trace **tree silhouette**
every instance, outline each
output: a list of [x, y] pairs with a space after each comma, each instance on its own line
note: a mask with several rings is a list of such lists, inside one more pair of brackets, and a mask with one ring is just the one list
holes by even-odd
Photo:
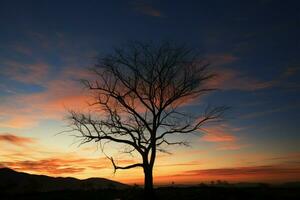
[[180, 135], [195, 132], [206, 122], [219, 120], [227, 107], [206, 107], [201, 115], [194, 116], [183, 111], [182, 106], [214, 89], [208, 86], [207, 81], [216, 76], [208, 71], [208, 64], [198, 58], [192, 49], [167, 43], [158, 45], [135, 42], [121, 48], [115, 49], [114, 53], [98, 59], [97, 63], [92, 69], [93, 74], [97, 76], [94, 80], [83, 80], [82, 82], [93, 95], [94, 100], [90, 105], [94, 107], [94, 112], [86, 113], [79, 113], [71, 110], [69, 119], [73, 128], [83, 143], [94, 141], [103, 144], [113, 142], [124, 145], [126, 153], [137, 153], [140, 157], [140, 162], [125, 166], [119, 166], [112, 157], [109, 157], [115, 170], [139, 167], [143, 168], [144, 174], [144, 189], [149, 198], [153, 193], [153, 168], [158, 151], [166, 152], [166, 145], [186, 145], [185, 141], [174, 140], [173, 135]]

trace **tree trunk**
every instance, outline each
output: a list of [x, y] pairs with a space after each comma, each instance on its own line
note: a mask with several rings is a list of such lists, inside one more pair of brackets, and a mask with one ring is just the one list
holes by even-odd
[[146, 197], [146, 199], [152, 199], [154, 197], [153, 180], [153, 176], [152, 169], [153, 169], [150, 165], [144, 167], [144, 189]]

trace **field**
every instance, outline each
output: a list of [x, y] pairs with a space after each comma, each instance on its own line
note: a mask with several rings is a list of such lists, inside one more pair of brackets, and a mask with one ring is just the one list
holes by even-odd
[[[257, 187], [226, 187], [201, 186], [197, 187], [163, 187], [155, 189], [156, 199], [167, 200], [179, 199], [186, 200], [240, 200], [285, 200], [300, 199], [300, 191], [298, 187], [269, 187], [265, 186]], [[63, 191], [47, 192], [17, 194], [10, 194], [2, 195], [0, 199], [5, 200], [15, 200], [19, 199], [30, 200], [54, 200], [58, 199], [67, 200], [85, 199], [102, 200], [134, 200], [143, 199], [143, 190], [139, 188], [130, 188], [121, 190], [111, 189], [97, 190], [81, 191], [67, 190]]]

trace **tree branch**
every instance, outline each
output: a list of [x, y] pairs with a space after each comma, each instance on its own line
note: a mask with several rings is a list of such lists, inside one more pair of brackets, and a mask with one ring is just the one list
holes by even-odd
[[137, 167], [143, 167], [143, 164], [141, 163], [132, 164], [127, 166], [117, 166], [115, 163], [113, 158], [112, 157], [108, 158], [110, 159], [113, 165], [114, 169], [114, 173], [117, 171], [115, 170], [122, 169], [129, 169]]

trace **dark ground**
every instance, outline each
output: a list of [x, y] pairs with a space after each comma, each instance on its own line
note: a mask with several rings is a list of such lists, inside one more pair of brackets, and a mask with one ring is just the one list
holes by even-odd
[[[177, 187], [167, 187], [157, 188], [155, 191], [156, 195], [155, 199], [168, 200], [174, 199], [191, 200], [201, 199], [202, 200], [273, 200], [294, 200], [300, 199], [300, 188], [298, 187], [291, 188], [279, 187], [245, 187], [241, 188], [233, 187], [208, 187], [187, 187], [183, 188]], [[0, 197], [1, 200], [32, 200], [55, 200], [59, 199], [64, 200], [88, 199], [95, 200], [132, 200], [143, 199], [143, 190], [139, 188], [131, 188], [129, 189], [118, 190], [112, 189], [83, 191], [67, 191], [45, 192], [36, 193], [14, 194], [2, 194]]]

